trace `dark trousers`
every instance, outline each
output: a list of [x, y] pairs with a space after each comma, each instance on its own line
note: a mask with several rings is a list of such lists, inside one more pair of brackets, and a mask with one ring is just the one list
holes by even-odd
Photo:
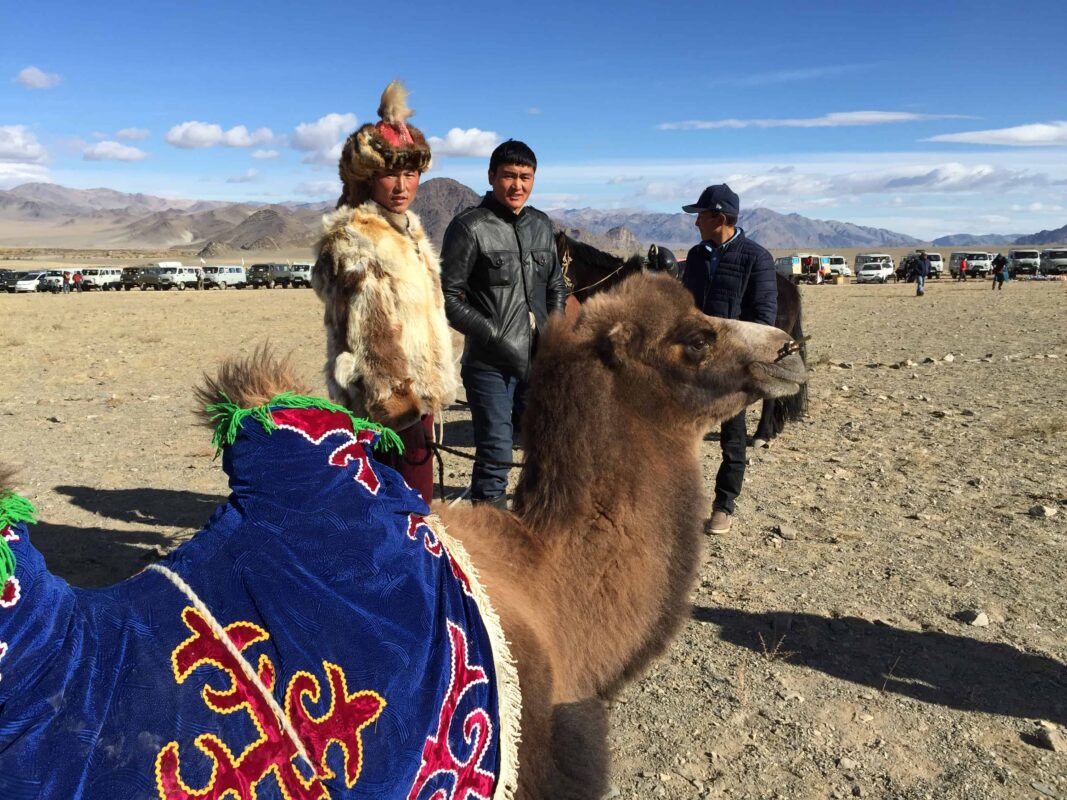
[[515, 427], [519, 420], [525, 404], [526, 384], [514, 375], [498, 371], [473, 368], [465, 365], [460, 371], [472, 417], [476, 459], [472, 470], [471, 501], [493, 500], [506, 495], [509, 467], [486, 463], [490, 461], [513, 462], [512, 449]]
[[721, 510], [732, 515], [735, 511], [735, 501], [741, 492], [746, 464], [746, 413], [744, 409], [739, 415], [722, 423], [720, 431], [720, 443], [722, 454], [722, 461], [716, 477], [713, 509]]

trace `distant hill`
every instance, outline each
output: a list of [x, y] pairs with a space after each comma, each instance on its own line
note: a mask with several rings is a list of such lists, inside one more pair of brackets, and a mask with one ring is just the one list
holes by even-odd
[[952, 246], [962, 246], [991, 245], [1012, 244], [1020, 236], [1016, 234], [989, 234], [985, 235], [963, 234], [956, 234], [937, 238], [932, 241], [933, 245], [945, 247]]
[[446, 228], [456, 214], [481, 202], [481, 196], [468, 187], [450, 178], [433, 178], [420, 185], [411, 209], [420, 217], [427, 235], [439, 250]]
[[[782, 214], [763, 207], [741, 213], [739, 221], [747, 236], [767, 248], [780, 249], [799, 247], [838, 248], [878, 246], [882, 247], [905, 246], [922, 243], [919, 239], [891, 231], [836, 221], [815, 220], [796, 214]], [[628, 229], [642, 242], [660, 244], [676, 249], [685, 249], [697, 243], [699, 235], [695, 228], [695, 215], [680, 213], [672, 214], [637, 211], [605, 211], [586, 208], [549, 211], [550, 215], [566, 227], [581, 227], [596, 233], [605, 233], [612, 228], [622, 226]]]
[[1057, 244], [1067, 243], [1067, 225], [1054, 230], [1044, 230], [1031, 235], [1021, 236], [1016, 239], [1014, 243], [1022, 245], [1034, 245]]

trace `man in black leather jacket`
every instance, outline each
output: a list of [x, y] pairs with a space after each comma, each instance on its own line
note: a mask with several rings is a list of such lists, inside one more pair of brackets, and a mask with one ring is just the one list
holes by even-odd
[[538, 337], [551, 312], [563, 312], [566, 292], [549, 217], [526, 204], [534, 183], [536, 156], [523, 142], [510, 140], [497, 147], [491, 156], [488, 177], [492, 189], [477, 207], [467, 209], [455, 217], [445, 233], [441, 257], [445, 311], [450, 324], [466, 336], [461, 374], [471, 410], [477, 459], [472, 474], [471, 499], [505, 508], [508, 468], [487, 462], [511, 462], [514, 424], [521, 415], [526, 385]]

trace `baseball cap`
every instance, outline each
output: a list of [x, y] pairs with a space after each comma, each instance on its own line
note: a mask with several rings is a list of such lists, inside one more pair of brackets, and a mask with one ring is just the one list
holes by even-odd
[[731, 190], [727, 184], [711, 185], [703, 191], [695, 204], [682, 206], [682, 210], [687, 213], [697, 213], [708, 210], [734, 215], [739, 215], [739, 199], [737, 194]]

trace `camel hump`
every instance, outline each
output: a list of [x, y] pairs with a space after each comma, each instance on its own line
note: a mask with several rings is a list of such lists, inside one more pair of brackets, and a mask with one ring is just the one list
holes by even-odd
[[216, 427], [206, 410], [206, 406], [222, 402], [232, 403], [242, 408], [252, 408], [268, 404], [277, 395], [290, 392], [302, 395], [309, 394], [307, 385], [298, 375], [290, 355], [278, 356], [268, 341], [257, 346], [253, 352], [247, 356], [230, 358], [223, 362], [214, 376], [205, 374], [202, 383], [195, 390], [203, 421], [211, 427]]

